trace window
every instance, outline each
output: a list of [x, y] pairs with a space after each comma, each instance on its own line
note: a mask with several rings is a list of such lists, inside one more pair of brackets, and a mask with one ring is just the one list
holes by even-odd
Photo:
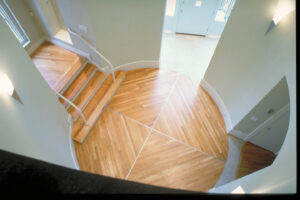
[[1, 16], [6, 22], [18, 40], [22, 45], [24, 48], [28, 43], [29, 45], [30, 40], [23, 29], [13, 13], [7, 3], [6, 0], [0, 0], [0, 14]]

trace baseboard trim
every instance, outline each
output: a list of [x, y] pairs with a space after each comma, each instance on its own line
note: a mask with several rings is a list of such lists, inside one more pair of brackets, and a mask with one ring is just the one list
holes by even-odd
[[33, 54], [41, 45], [46, 39], [46, 37], [42, 36], [44, 37], [42, 37], [34, 43], [30, 44], [29, 48], [25, 48], [25, 49], [29, 55]]
[[287, 112], [288, 112], [290, 108], [290, 104], [288, 102], [286, 105], [282, 107], [282, 108], [267, 119], [263, 122], [250, 133], [247, 136], [247, 137], [243, 140], [248, 141], [253, 137], [261, 132], [261, 130], [265, 128], [265, 127], [269, 125], [276, 120], [281, 116]]
[[80, 169], [76, 155], [74, 147], [74, 142], [72, 138], [72, 135], [73, 121], [72, 117], [69, 113], [68, 116], [68, 122], [70, 126], [69, 127], [69, 138], [70, 150], [73, 162], [74, 162], [75, 169], [80, 170]]
[[233, 127], [232, 126], [231, 119], [228, 111], [223, 101], [217, 92], [208, 82], [203, 79], [202, 81], [201, 79], [200, 85], [202, 88], [206, 90], [213, 99], [217, 105], [219, 109], [220, 110], [224, 120], [226, 128], [227, 134], [228, 132], [229, 134]]
[[240, 140], [241, 138], [244, 142], [247, 137], [247, 134], [241, 131], [236, 129], [232, 129], [231, 131], [230, 129], [230, 134], [239, 138]]
[[151, 68], [159, 68], [159, 61], [157, 60], [140, 60], [142, 61], [137, 61], [125, 64], [120, 65], [114, 68], [114, 71], [120, 70], [127, 71], [134, 70], [134, 69]]
[[60, 47], [73, 52], [82, 56], [88, 59], [89, 61], [90, 55], [90, 54], [83, 51], [75, 48], [69, 44], [58, 39], [54, 38], [46, 37], [46, 39], [44, 39]]

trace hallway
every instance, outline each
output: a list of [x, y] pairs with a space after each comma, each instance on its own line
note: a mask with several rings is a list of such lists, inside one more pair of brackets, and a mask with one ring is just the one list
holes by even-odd
[[160, 62], [160, 68], [165, 69], [170, 69], [184, 74], [190, 77], [194, 82], [198, 83], [202, 80], [206, 70], [212, 57], [219, 40], [220, 39], [200, 36], [180, 34], [167, 33], [163, 33], [161, 49]]

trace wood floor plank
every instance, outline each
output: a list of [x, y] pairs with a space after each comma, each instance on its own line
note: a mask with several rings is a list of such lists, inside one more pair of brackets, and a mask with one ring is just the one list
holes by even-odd
[[54, 90], [59, 92], [60, 94], [65, 87], [72, 79], [75, 75], [80, 69], [86, 61], [86, 58], [79, 56], [81, 57], [76, 58], [72, 64], [71, 65], [68, 71], [61, 76], [55, 84], [54, 86]]
[[205, 90], [195, 84], [186, 76], [180, 75], [173, 91], [167, 103], [163, 109], [157, 122], [154, 128], [177, 139], [203, 151], [209, 154], [217, 157], [223, 160], [226, 160], [228, 151], [228, 137], [223, 119], [221, 114], [211, 97], [207, 94]]
[[163, 135], [153, 132], [147, 141], [130, 174], [128, 179], [134, 181], [160, 186], [173, 188], [206, 192], [214, 186], [222, 172], [224, 166], [224, 162], [213, 158], [173, 140]]
[[239, 166], [238, 166], [235, 179], [236, 178], [237, 179], [247, 175], [264, 168], [271, 165], [276, 157], [276, 156], [273, 152], [269, 151], [249, 142], [245, 142], [243, 145], [240, 156]]
[[[115, 83], [111, 83], [108, 88], [104, 94], [100, 99], [99, 97], [100, 100], [95, 107], [88, 107], [88, 109], [91, 108], [93, 109], [91, 113], [88, 117], [87, 120], [88, 126], [84, 126], [77, 132], [73, 132], [72, 137], [75, 141], [82, 143], [85, 139], [91, 128], [101, 113], [105, 105], [109, 102], [113, 95], [116, 91], [124, 79], [126, 75], [126, 73], [122, 71], [120, 71], [116, 76]], [[98, 89], [101, 91], [102, 89], [103, 88]], [[83, 111], [86, 112], [86, 109]], [[91, 100], [90, 104], [92, 102]]]
[[[212, 188], [219, 178], [223, 170], [228, 150], [228, 140], [224, 122], [221, 114], [208, 94], [201, 88], [197, 87], [180, 75], [165, 70], [151, 69], [141, 69], [127, 72], [127, 77], [108, 106], [113, 109], [106, 109], [94, 126], [83, 144], [75, 143], [76, 154], [82, 170], [90, 172], [124, 179], [129, 174], [128, 180], [174, 188], [201, 191], [207, 191]], [[103, 89], [97, 92], [91, 102], [92, 106], [87, 106], [84, 112], [88, 115], [92, 113], [112, 81], [111, 75], [103, 83]], [[132, 134], [142, 132], [141, 127], [150, 127], [157, 118], [160, 112], [162, 118], [158, 118], [158, 126], [154, 126], [162, 133], [153, 130], [150, 137], [146, 140], [147, 133], [140, 137]], [[124, 126], [120, 119], [128, 120], [136, 125]], [[129, 141], [124, 140], [125, 135], [131, 135]], [[137, 139], [138, 145], [132, 145], [131, 141]], [[145, 142], [144, 146], [139, 146]], [[78, 125], [77, 121], [74, 126]]]
[[[97, 71], [94, 76], [89, 82], [84, 89], [77, 97], [73, 103], [80, 109], [83, 110], [92, 96], [100, 85], [105, 79], [107, 75], [106, 73], [99, 71]], [[77, 118], [79, 114], [78, 112], [74, 107], [70, 107], [68, 110], [68, 112], [72, 115], [73, 119], [77, 119]]]
[[[80, 67], [85, 60], [84, 58], [74, 53], [54, 45], [49, 42], [45, 41], [31, 56], [32, 60], [43, 77], [52, 89], [55, 89], [56, 91], [60, 91], [60, 88], [63, 88], [65, 84], [69, 80], [68, 77], [71, 76], [74, 71], [78, 70], [78, 66]], [[67, 77], [63, 77], [67, 75]]]
[[[68, 88], [62, 95], [71, 101], [73, 100], [73, 99], [78, 93], [84, 85], [88, 80], [93, 73], [97, 68], [92, 64], [87, 64], [85, 67], [78, 76], [72, 83]], [[62, 99], [59, 99], [62, 104], [66, 107], [68, 106], [68, 103]]]
[[170, 90], [176, 79], [177, 73], [167, 70], [162, 70], [149, 68], [147, 69], [140, 69], [127, 72], [127, 76], [125, 80], [122, 84], [118, 91], [114, 96], [109, 105], [109, 107], [136, 120], [149, 126], [151, 126], [159, 113], [162, 106], [165, 100], [168, 95]]
[[125, 179], [140, 149], [150, 130], [132, 120], [130, 120], [108, 109], [106, 109], [96, 123], [93, 129], [88, 136], [83, 144], [75, 143], [75, 147], [76, 153], [81, 170], [102, 175]]

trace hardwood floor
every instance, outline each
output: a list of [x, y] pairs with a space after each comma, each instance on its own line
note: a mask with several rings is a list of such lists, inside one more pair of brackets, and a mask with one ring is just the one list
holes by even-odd
[[[63, 96], [72, 101], [76, 96], [84, 85], [93, 74], [96, 70], [96, 68], [95, 66], [91, 64], [87, 64], [86, 67], [85, 67], [74, 81], [63, 94]], [[62, 99], [60, 99], [60, 101], [67, 109], [68, 103], [66, 102]]]
[[31, 54], [31, 58], [34, 63], [39, 71], [51, 88], [59, 92], [61, 91], [71, 78], [82, 65], [86, 60], [86, 59], [74, 53], [54, 45], [46, 41], [34, 52]]
[[226, 160], [227, 156], [228, 140], [222, 116], [212, 98], [207, 94], [205, 90], [200, 87], [195, 86], [193, 82], [187, 77], [183, 75], [179, 75], [178, 80], [173, 91], [156, 124], [154, 128], [196, 148], [200, 150], [216, 157], [222, 160]]
[[106, 109], [102, 114], [83, 144], [74, 143], [78, 160], [81, 170], [113, 177], [122, 178], [124, 179], [128, 173], [145, 139], [149, 133], [150, 129], [138, 124], [131, 120], [108, 109]]
[[[222, 116], [213, 101], [204, 90], [193, 84], [187, 77], [168, 70], [150, 69], [140, 69], [127, 72], [126, 78], [106, 108], [97, 121], [83, 144], [75, 143], [76, 154], [81, 169], [93, 173], [167, 187], [199, 191], [208, 191], [216, 183], [224, 168], [228, 150], [228, 138]], [[91, 113], [92, 109], [87, 108], [86, 112]]]
[[247, 175], [271, 165], [276, 157], [274, 153], [264, 149], [256, 145], [249, 142], [247, 142], [243, 144], [243, 145], [241, 153], [240, 160], [236, 175], [236, 179], [240, 178]]
[[93, 173], [160, 186], [189, 190], [201, 191], [206, 192], [214, 186], [222, 173], [228, 153], [228, 138], [222, 116], [216, 105], [209, 95], [200, 87], [196, 85], [187, 77], [176, 72], [168, 70], [151, 68], [134, 70], [127, 72], [120, 71], [116, 72], [116, 83], [113, 83], [112, 76], [96, 70], [96, 66], [91, 64], [83, 65], [85, 59], [73, 53], [46, 42], [33, 54], [32, 58], [42, 75], [52, 88], [61, 93], [81, 109], [89, 124], [84, 126], [84, 121], [73, 107], [68, 108], [66, 102], [61, 101], [73, 118], [72, 136], [77, 157], [81, 170]]
[[135, 70], [127, 72], [127, 77], [111, 101], [109, 107], [120, 112], [121, 113], [149, 126], [152, 126], [167, 96], [170, 89], [175, 81], [178, 74], [174, 72], [167, 70], [160, 70], [150, 68], [146, 69], [140, 70]]
[[178, 142], [166, 136], [160, 134], [154, 131], [151, 135], [143, 149], [134, 167], [129, 176], [128, 180], [136, 181], [160, 186], [199, 191], [207, 191], [214, 186], [222, 172], [225, 163], [203, 153]]

